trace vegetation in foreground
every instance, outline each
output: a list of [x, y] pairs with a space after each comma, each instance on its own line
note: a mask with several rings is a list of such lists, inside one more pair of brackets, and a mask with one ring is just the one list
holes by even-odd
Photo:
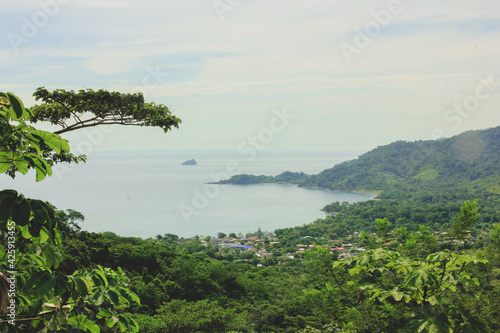
[[[454, 157], [439, 159], [427, 154], [422, 163], [400, 158], [412, 170], [395, 177], [391, 174], [383, 176], [385, 159], [369, 153], [370, 159], [350, 169], [353, 173], [338, 181], [350, 190], [380, 186], [382, 200], [355, 204], [334, 203], [324, 208], [336, 214], [307, 225], [275, 231], [278, 243], [264, 240], [264, 246], [273, 256], [264, 259], [251, 252], [223, 251], [203, 245], [200, 236], [184, 241], [170, 234], [152, 239], [120, 237], [112, 233], [93, 234], [78, 229], [84, 215], [74, 211], [59, 212], [47, 202], [25, 198], [13, 190], [0, 191], [0, 222], [2, 232], [0, 252], [2, 331], [178, 332], [499, 332], [500, 288], [500, 231], [497, 187], [494, 181], [498, 179], [498, 147], [488, 139], [498, 137], [498, 128], [473, 133], [482, 140], [458, 141], [456, 148], [474, 154], [471, 163], [456, 164], [450, 179], [445, 172]], [[13, 176], [18, 172], [26, 174], [30, 168], [35, 169], [38, 181], [51, 174], [52, 163], [67, 161], [80, 162], [84, 157], [70, 156], [68, 143], [56, 134], [37, 130], [25, 123], [35, 116], [14, 95], [1, 93], [0, 121], [2, 142], [0, 150], [1, 171]], [[126, 115], [145, 125], [170, 126], [174, 123], [148, 123], [147, 117], [169, 117], [168, 111], [160, 107]], [[359, 233], [355, 244], [364, 250], [341, 260], [333, 244], [353, 241], [353, 233]], [[12, 268], [17, 270], [15, 295], [9, 295]], [[70, 101], [86, 97], [60, 91], [51, 98], [60, 94]], [[102, 94], [116, 102], [127, 96]], [[15, 304], [15, 320], [8, 316], [10, 304]], [[296, 252], [298, 243], [306, 243], [308, 250]], [[480, 142], [482, 146], [468, 150], [469, 142]], [[371, 177], [382, 177], [383, 183], [372, 182]], [[391, 147], [393, 152], [404, 152], [403, 148]], [[314, 181], [331, 177], [324, 173]], [[439, 157], [445, 152], [433, 150]], [[380, 166], [381, 173], [373, 174]], [[471, 154], [463, 154], [466, 161]]]

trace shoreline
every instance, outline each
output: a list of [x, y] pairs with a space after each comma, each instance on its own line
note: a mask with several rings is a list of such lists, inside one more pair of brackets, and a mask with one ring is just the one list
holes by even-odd
[[[358, 190], [339, 190], [326, 188], [322, 187], [308, 186], [300, 186], [298, 187], [313, 189], [325, 190], [330, 191], [341, 192], [352, 193], [365, 194], [369, 194], [374, 195], [374, 198], [373, 198], [369, 200], [373, 200], [377, 198], [382, 192], [383, 191], [377, 191], [378, 193], [370, 191]], [[377, 199], [380, 200], [382, 199]]]
[[300, 188], [309, 189], [329, 191], [336, 192], [352, 193], [363, 194], [369, 194], [375, 196], [368, 200], [384, 200], [377, 198], [383, 191], [374, 191], [376, 192], [371, 191], [359, 190], [339, 190], [326, 188], [322, 187], [312, 186], [300, 186], [300, 184], [287, 183], [273, 182], [247, 183], [249, 184], [226, 183], [214, 182], [209, 182], [204, 184], [227, 185], [237, 185], [241, 186], [256, 185], [266, 184], [283, 185], [296, 186]]

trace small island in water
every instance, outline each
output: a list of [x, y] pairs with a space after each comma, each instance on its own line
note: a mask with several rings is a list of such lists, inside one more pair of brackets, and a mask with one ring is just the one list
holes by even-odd
[[183, 165], [197, 165], [197, 162], [193, 159], [186, 161], [181, 164]]

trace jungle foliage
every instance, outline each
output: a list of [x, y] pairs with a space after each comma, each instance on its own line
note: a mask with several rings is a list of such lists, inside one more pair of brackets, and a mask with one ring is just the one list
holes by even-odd
[[[72, 211], [67, 214], [56, 213], [55, 207], [46, 202], [26, 198], [14, 190], [1, 190], [0, 195], [0, 312], [1, 332], [49, 332], [73, 330], [99, 332], [101, 327], [114, 328], [122, 332], [139, 332], [138, 322], [124, 312], [134, 303], [140, 304], [140, 300], [130, 287], [130, 280], [119, 266], [114, 270], [98, 265], [79, 265], [70, 271], [62, 269], [64, 254], [63, 236], [78, 228], [76, 221], [84, 217], [79, 213]], [[40, 181], [52, 174], [52, 165], [57, 162], [82, 162], [86, 157], [71, 155], [68, 142], [57, 134], [37, 129], [27, 124], [45, 117], [40, 110], [25, 108], [21, 100], [14, 94], [1, 92], [0, 97], [0, 171], [14, 177], [16, 173], [27, 174], [30, 169], [36, 169], [36, 180]], [[51, 120], [70, 118], [81, 119], [69, 110], [69, 104], [81, 113], [88, 112], [91, 101], [84, 96], [73, 96], [67, 104], [63, 104], [65, 91], [56, 91], [58, 98], [44, 106], [54, 110]], [[115, 110], [111, 110], [119, 99], [128, 96], [98, 92], [105, 97], [96, 100], [101, 105], [111, 97], [109, 111], [116, 117], [123, 117], [123, 113], [128, 114], [125, 106], [121, 105]], [[168, 126], [161, 121], [151, 123], [148, 118], [157, 111], [139, 116], [138, 122], [143, 121], [145, 125]], [[38, 92], [49, 103], [51, 94], [40, 88]], [[138, 95], [135, 102], [140, 104], [142, 97]]]
[[[137, 321], [143, 332], [299, 332], [451, 332], [493, 332], [500, 329], [500, 322], [496, 315], [500, 307], [498, 240], [499, 224], [479, 237], [480, 247], [469, 243], [464, 251], [463, 246], [442, 242], [430, 228], [423, 225], [415, 231], [395, 227], [386, 219], [376, 219], [373, 224], [374, 233], [365, 233], [356, 240], [366, 251], [346, 260], [337, 260], [339, 252], [331, 250], [330, 240], [323, 236], [313, 237], [301, 237], [297, 228], [284, 229], [279, 233], [279, 244], [264, 246], [275, 255], [269, 259], [259, 258], [252, 252], [220, 251], [202, 244], [203, 238], [184, 239], [170, 234], [164, 236], [146, 239], [119, 236], [111, 232], [96, 234], [69, 228], [64, 236], [65, 257], [60, 266], [61, 270], [70, 272], [82, 266], [121, 267], [132, 282], [130, 288], [141, 299], [141, 303], [130, 304], [129, 315]], [[450, 220], [457, 220], [462, 214], [474, 221], [478, 217], [473, 202], [464, 203]], [[316, 245], [309, 250], [293, 254], [293, 260], [287, 253], [297, 250], [298, 243]], [[57, 212], [61, 221], [72, 221], [68, 217], [72, 212]], [[339, 242], [348, 241], [347, 237], [338, 237]], [[300, 227], [307, 230], [313, 224]]]

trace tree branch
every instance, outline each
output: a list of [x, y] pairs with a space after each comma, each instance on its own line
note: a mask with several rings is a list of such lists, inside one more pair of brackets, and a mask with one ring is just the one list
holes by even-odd
[[[27, 321], [31, 321], [41, 319], [38, 317], [34, 318], [17, 319], [14, 320], [12, 321], [16, 322]], [[0, 323], [7, 323], [11, 321], [13, 320], [11, 320], [2, 320], [4, 321], [0, 321]]]
[[446, 267], [448, 260], [445, 258], [443, 262], [443, 268], [440, 281], [436, 288], [435, 288], [434, 292], [437, 293], [440, 287], [442, 286], [446, 270]]

